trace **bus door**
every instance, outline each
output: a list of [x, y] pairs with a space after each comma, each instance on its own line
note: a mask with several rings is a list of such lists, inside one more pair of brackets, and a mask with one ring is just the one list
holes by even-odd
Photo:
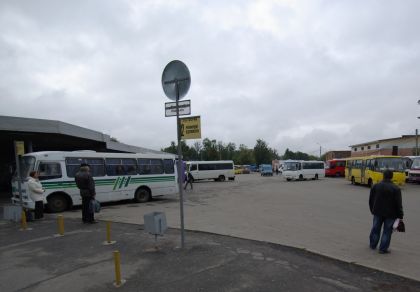
[[366, 160], [365, 177], [365, 183], [369, 183], [368, 182], [371, 177], [371, 172], [373, 165], [373, 160], [369, 159], [367, 160]]
[[347, 179], [350, 180], [352, 176], [352, 170], [353, 162], [354, 161], [351, 160], [347, 161], [347, 165], [348, 173]]
[[365, 183], [365, 177], [366, 161], [364, 160], [361, 161], [360, 174], [360, 183], [363, 184]]

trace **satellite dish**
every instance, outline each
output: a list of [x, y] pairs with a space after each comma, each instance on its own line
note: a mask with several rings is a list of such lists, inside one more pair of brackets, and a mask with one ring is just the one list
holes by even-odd
[[179, 100], [183, 98], [187, 93], [190, 87], [191, 81], [190, 73], [188, 67], [182, 62], [178, 60], [174, 60], [167, 64], [162, 74], [162, 84], [163, 90], [165, 94], [169, 99], [174, 100]]

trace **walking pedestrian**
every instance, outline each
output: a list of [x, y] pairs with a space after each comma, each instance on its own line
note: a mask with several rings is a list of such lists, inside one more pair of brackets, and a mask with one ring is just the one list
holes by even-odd
[[34, 211], [35, 215], [35, 219], [39, 219], [43, 218], [43, 212], [44, 208], [43, 199], [43, 194], [45, 190], [42, 188], [42, 184], [40, 182], [38, 178], [40, 174], [36, 171], [31, 171], [28, 178], [28, 185], [29, 195], [31, 199], [35, 202], [35, 207]]
[[75, 177], [76, 185], [80, 190], [80, 194], [82, 198], [82, 219], [83, 223], [97, 223], [94, 218], [94, 211], [91, 207], [91, 202], [95, 197], [96, 193], [95, 188], [95, 183], [91, 174], [89, 165], [85, 163], [81, 163], [80, 170], [76, 173]]
[[184, 188], [185, 191], [188, 185], [189, 183], [192, 191], [193, 188], [193, 183], [194, 179], [191, 173], [189, 172], [187, 173], [186, 182]]
[[[373, 216], [373, 225], [370, 234], [370, 248], [375, 250], [381, 237], [379, 249], [379, 253], [383, 254], [391, 252], [389, 250], [394, 221], [398, 218], [402, 220], [404, 215], [403, 210], [401, 192], [399, 187], [392, 183], [393, 171], [386, 169], [383, 174], [383, 181], [373, 186], [370, 192], [369, 203], [370, 210]], [[382, 237], [381, 234], [382, 224], [383, 226]]]

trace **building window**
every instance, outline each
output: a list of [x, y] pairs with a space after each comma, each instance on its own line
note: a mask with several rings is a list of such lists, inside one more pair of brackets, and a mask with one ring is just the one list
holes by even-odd
[[355, 150], [353, 151], [357, 151], [357, 147], [353, 149]]
[[371, 148], [371, 146], [367, 146], [367, 149], [370, 150]]
[[364, 149], [363, 145], [361, 148], [362, 152]]
[[376, 148], [379, 149], [379, 144], [376, 144]]

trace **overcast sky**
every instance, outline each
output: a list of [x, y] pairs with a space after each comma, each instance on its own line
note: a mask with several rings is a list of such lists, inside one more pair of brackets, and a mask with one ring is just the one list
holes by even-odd
[[349, 145], [414, 133], [416, 127], [420, 129], [420, 106], [416, 104], [420, 97], [420, 1], [321, 1], [308, 0], [290, 1], [156, 1], [85, 1], [38, 1], [0, 0], [0, 114], [5, 115], [59, 120], [106, 133], [125, 143], [155, 149], [165, 147], [176, 139], [176, 118], [164, 118], [164, 103], [170, 101], [164, 94], [161, 85], [161, 75], [166, 64], [175, 59], [181, 60], [190, 68], [192, 83], [186, 99], [191, 99], [192, 115], [201, 115], [203, 137], [254, 147], [257, 138], [263, 139], [282, 154], [286, 148], [318, 154], [320, 144], [323, 150], [347, 150]]

